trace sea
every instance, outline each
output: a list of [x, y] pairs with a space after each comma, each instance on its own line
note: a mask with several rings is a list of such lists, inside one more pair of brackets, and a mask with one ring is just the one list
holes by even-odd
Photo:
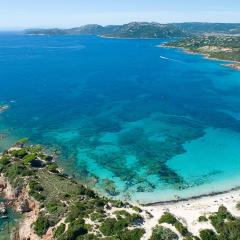
[[200, 55], [186, 53], [179, 49], [161, 47], [161, 44], [175, 39], [110, 39], [93, 36], [42, 36], [18, 34], [0, 34], [0, 105], [9, 105], [8, 109], [0, 114], [0, 150], [2, 151], [13, 145], [19, 138], [29, 137], [31, 144], [42, 144], [46, 150], [57, 154], [59, 164], [69, 174], [76, 177], [81, 181], [101, 194], [112, 198], [143, 203], [149, 203], [187, 198], [224, 191], [240, 186], [240, 72], [224, 66], [227, 62], [207, 59]]

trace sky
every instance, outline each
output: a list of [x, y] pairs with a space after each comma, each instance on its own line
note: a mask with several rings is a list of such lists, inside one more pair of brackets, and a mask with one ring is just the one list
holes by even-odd
[[61, 27], [63, 28], [74, 27], [86, 24], [91, 24], [95, 23], [104, 25], [113, 24], [121, 24], [136, 21], [151, 21], [163, 23], [196, 21], [207, 22], [240, 22], [240, 0], [0, 0], [0, 29], [7, 30], [41, 27]]

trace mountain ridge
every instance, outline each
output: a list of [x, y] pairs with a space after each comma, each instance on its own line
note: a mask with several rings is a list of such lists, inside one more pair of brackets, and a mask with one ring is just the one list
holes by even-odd
[[126, 24], [120, 25], [110, 25], [104, 26], [97, 24], [89, 24], [78, 27], [71, 28], [65, 29], [58, 28], [44, 29], [39, 28], [37, 29], [27, 29], [24, 31], [26, 34], [47, 35], [99, 35], [104, 37], [127, 38], [159, 38], [180, 37], [184, 37], [192, 35], [205, 34], [224, 34], [235, 35], [240, 34], [240, 23], [214, 23], [194, 22], [172, 23], [163, 24], [155, 22], [131, 22]]

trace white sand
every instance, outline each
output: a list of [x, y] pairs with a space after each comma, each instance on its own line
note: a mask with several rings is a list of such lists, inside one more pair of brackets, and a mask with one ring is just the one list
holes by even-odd
[[[214, 196], [208, 196], [196, 199], [192, 199], [185, 201], [181, 201], [174, 203], [159, 204], [159, 205], [143, 207], [146, 211], [150, 212], [153, 216], [153, 218], [147, 220], [142, 227], [146, 230], [146, 233], [142, 239], [143, 240], [148, 240], [150, 237], [152, 232], [152, 228], [157, 225], [160, 218], [165, 211], [168, 211], [175, 215], [181, 222], [185, 224], [190, 232], [198, 236], [199, 230], [209, 228], [214, 229], [209, 222], [201, 222], [203, 223], [198, 222], [198, 218], [203, 215], [208, 216], [212, 213], [217, 211], [220, 205], [224, 205], [234, 216], [240, 217], [240, 211], [236, 209], [236, 205], [240, 200], [240, 190], [235, 190], [230, 192], [216, 195]], [[164, 225], [175, 231], [174, 227], [168, 225]]]

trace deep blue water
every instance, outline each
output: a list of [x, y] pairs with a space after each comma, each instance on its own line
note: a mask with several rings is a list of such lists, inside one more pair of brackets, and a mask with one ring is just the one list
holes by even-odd
[[60, 161], [69, 173], [76, 175], [102, 193], [147, 202], [174, 198], [178, 195], [184, 197], [232, 187], [238, 185], [238, 177], [240, 170], [240, 153], [239, 149], [240, 139], [240, 72], [222, 66], [223, 62], [204, 59], [202, 56], [186, 54], [179, 50], [155, 47], [167, 40], [140, 40], [106, 39], [89, 36], [44, 36], [0, 35], [0, 103], [9, 105], [10, 109], [0, 115], [0, 131], [8, 137], [0, 141], [0, 148], [4, 149], [21, 137], [29, 136], [32, 142], [42, 144], [51, 149], [57, 149], [61, 157]]

